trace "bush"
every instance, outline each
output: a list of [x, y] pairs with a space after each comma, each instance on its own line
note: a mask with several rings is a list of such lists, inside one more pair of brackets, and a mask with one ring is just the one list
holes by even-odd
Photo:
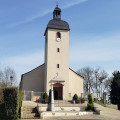
[[17, 87], [6, 87], [8, 88], [3, 88], [3, 96], [5, 107], [5, 113], [8, 119], [17, 119], [19, 116], [20, 111], [19, 111], [21, 106], [21, 102], [23, 97], [23, 95], [22, 91], [19, 91]]
[[87, 107], [88, 110], [93, 110], [93, 104], [89, 104], [88, 102]]
[[76, 102], [74, 103], [79, 103], [79, 99], [77, 94], [76, 93], [73, 97], [73, 100]]
[[40, 102], [43, 103], [48, 103], [49, 97], [47, 93], [46, 92], [42, 94], [40, 98]]
[[44, 103], [48, 103], [49, 98], [47, 93], [45, 92], [43, 95]]
[[12, 117], [18, 113], [18, 107], [17, 109], [18, 103], [18, 89], [16, 88], [5, 88], [4, 90], [3, 88], [3, 93], [5, 105], [5, 112], [8, 118], [14, 118]]
[[17, 112], [18, 110], [19, 115], [17, 113], [17, 116], [22, 115], [21, 114], [21, 109], [20, 109], [22, 104], [23, 96], [23, 91], [19, 90], [19, 94], [18, 103]]
[[5, 104], [3, 99], [1, 99], [0, 104], [0, 120], [3, 119], [1, 120], [6, 120], [7, 119], [5, 113]]
[[82, 104], [83, 102], [84, 104], [85, 100], [84, 98], [80, 98]]
[[89, 110], [93, 110], [93, 101], [92, 94], [89, 94], [88, 96], [88, 100], [87, 109]]

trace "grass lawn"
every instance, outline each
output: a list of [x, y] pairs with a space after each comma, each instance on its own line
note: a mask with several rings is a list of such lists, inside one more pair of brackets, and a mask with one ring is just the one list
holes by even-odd
[[94, 102], [101, 105], [105, 107], [110, 104], [106, 102], [107, 103], [103, 103], [99, 101], [96, 101], [98, 102]]

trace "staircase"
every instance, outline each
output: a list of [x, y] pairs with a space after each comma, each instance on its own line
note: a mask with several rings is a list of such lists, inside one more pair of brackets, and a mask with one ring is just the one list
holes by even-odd
[[40, 117], [38, 112], [37, 111], [36, 107], [32, 106], [23, 106], [21, 109], [21, 119], [39, 119]]

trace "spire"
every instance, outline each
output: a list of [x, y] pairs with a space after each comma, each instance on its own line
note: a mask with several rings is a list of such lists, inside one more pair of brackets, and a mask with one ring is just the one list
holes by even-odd
[[58, 6], [58, 2], [56, 6], [56, 7], [53, 12], [53, 19], [60, 20], [61, 20], [61, 10]]

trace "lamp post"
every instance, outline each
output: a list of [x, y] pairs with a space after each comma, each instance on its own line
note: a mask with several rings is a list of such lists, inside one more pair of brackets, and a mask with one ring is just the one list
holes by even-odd
[[11, 86], [12, 86], [13, 82], [12, 84], [13, 80], [13, 76], [10, 76]]

